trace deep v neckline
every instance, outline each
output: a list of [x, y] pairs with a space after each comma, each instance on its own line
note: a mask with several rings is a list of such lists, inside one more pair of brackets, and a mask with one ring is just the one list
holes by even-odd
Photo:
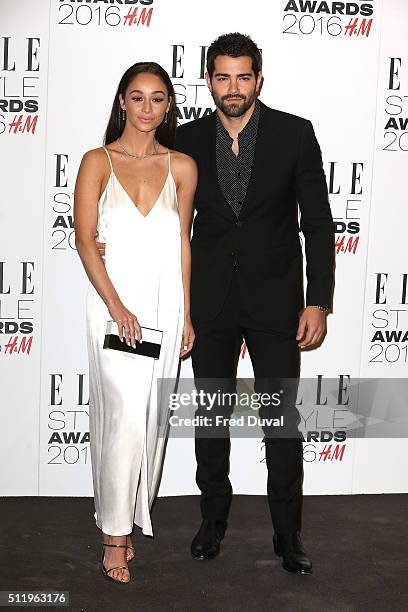
[[171, 174], [170, 157], [170, 152], [168, 149], [168, 170], [167, 175], [162, 188], [158, 196], [146, 215], [142, 213], [137, 205], [119, 180], [114, 171], [112, 161], [107, 149], [103, 147], [108, 157], [111, 169], [111, 173], [110, 178], [114, 178], [133, 207], [143, 218], [149, 217], [154, 208], [161, 197], [167, 185], [167, 183]]
[[158, 196], [153, 204], [149, 210], [147, 214], [143, 214], [140, 210], [138, 206], [131, 197], [122, 184], [119, 180], [112, 168], [111, 174], [115, 179], [125, 195], [126, 195], [130, 203], [143, 218], [147, 218], [151, 213], [155, 207], [161, 196], [167, 184], [170, 174], [170, 168], [169, 168], [166, 179], [160, 192]]

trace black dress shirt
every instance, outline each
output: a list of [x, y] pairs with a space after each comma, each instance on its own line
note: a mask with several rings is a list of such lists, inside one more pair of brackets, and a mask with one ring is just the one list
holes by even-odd
[[216, 115], [216, 161], [218, 180], [222, 193], [237, 217], [239, 217], [246, 194], [250, 179], [253, 161], [259, 121], [260, 107], [258, 100], [256, 100], [254, 110], [247, 124], [238, 135], [238, 140], [239, 152], [237, 157], [231, 148], [233, 140], [219, 118], [218, 113]]

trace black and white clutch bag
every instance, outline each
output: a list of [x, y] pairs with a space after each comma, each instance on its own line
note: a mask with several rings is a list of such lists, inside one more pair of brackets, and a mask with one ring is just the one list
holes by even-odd
[[142, 342], [136, 341], [136, 348], [127, 344], [126, 341], [121, 341], [118, 334], [118, 328], [116, 322], [111, 320], [107, 322], [106, 331], [103, 348], [106, 349], [111, 349], [144, 356], [159, 359], [162, 341], [163, 332], [160, 330], [141, 326], [142, 334]]

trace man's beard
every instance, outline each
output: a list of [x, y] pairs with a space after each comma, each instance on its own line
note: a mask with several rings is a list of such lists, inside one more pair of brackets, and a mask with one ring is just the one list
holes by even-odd
[[[216, 107], [223, 111], [223, 113], [229, 117], [239, 117], [243, 115], [251, 106], [256, 98], [256, 89], [247, 97], [237, 94], [236, 95], [232, 94], [220, 97], [215, 94], [213, 90], [212, 96], [215, 103]], [[228, 103], [228, 98], [236, 98], [237, 103]]]

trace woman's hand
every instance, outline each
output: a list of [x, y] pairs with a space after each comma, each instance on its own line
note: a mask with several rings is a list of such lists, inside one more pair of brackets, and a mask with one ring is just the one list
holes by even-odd
[[118, 334], [122, 342], [125, 341], [130, 346], [136, 347], [136, 340], [142, 341], [142, 332], [137, 317], [130, 312], [121, 302], [118, 298], [110, 302], [107, 306], [112, 319], [117, 323], [118, 329]]
[[95, 235], [95, 242], [99, 253], [104, 262], [105, 262], [105, 256], [106, 244], [98, 241], [97, 239], [97, 235]]
[[191, 320], [188, 316], [187, 318], [186, 316], [184, 324], [182, 341], [180, 353], [180, 357], [184, 357], [188, 353], [190, 352], [193, 346], [195, 338], [195, 335]]

